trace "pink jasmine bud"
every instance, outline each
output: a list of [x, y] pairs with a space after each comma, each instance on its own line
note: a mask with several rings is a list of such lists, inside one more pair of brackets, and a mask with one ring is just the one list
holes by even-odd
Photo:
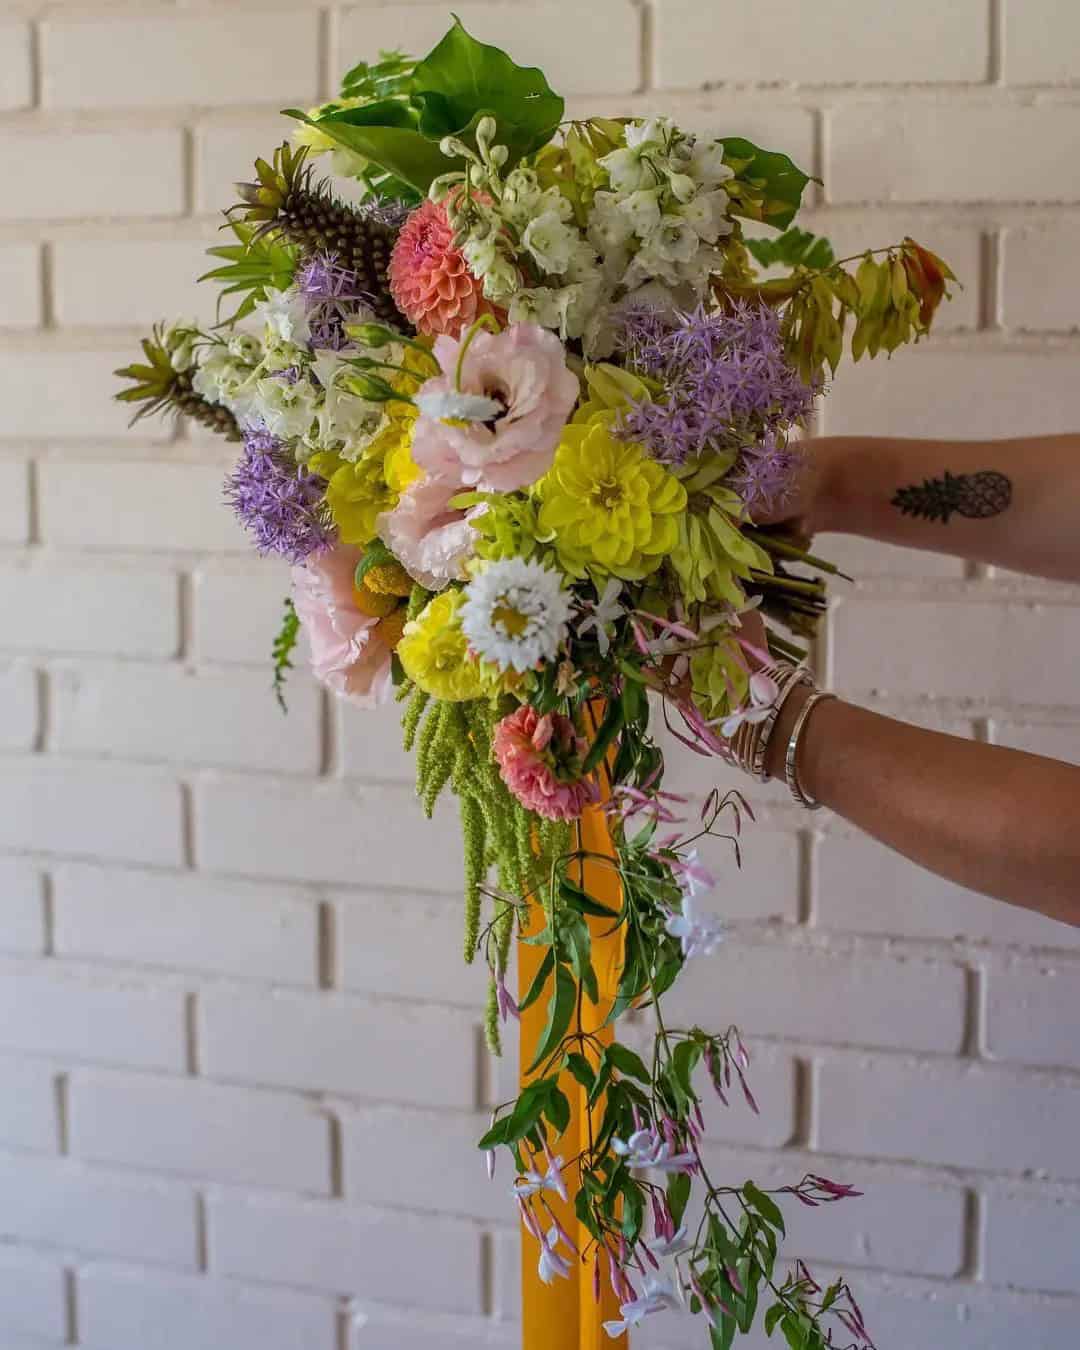
[[654, 1269], [660, 1270], [660, 1263], [644, 1241], [640, 1241], [639, 1244], [640, 1249], [644, 1254]]
[[794, 1190], [793, 1192], [798, 1200], [806, 1207], [818, 1207], [819, 1202], [815, 1200], [798, 1190]]
[[519, 1198], [518, 1204], [524, 1226], [539, 1241], [543, 1242], [544, 1239], [543, 1234], [530, 1208], [523, 1200]]
[[756, 1115], [760, 1115], [760, 1111], [752, 1093], [740, 1069], [738, 1074], [745, 1099], [752, 1110]]
[[691, 1289], [700, 1301], [704, 1315], [712, 1328], [718, 1330], [718, 1322], [710, 1301], [705, 1292], [696, 1274], [692, 1272], [690, 1279]]
[[734, 1267], [729, 1265], [724, 1268], [728, 1278], [732, 1287], [737, 1294], [742, 1294], [744, 1291], [743, 1286]]
[[705, 1127], [705, 1119], [699, 1102], [694, 1102], [694, 1113], [697, 1123], [703, 1131]]
[[601, 1300], [601, 1281], [600, 1258], [598, 1251], [593, 1263], [592, 1282], [593, 1295], [595, 1303], [599, 1304]]
[[748, 1052], [737, 1031], [736, 1032], [736, 1038], [737, 1050], [739, 1061], [743, 1069], [749, 1069], [750, 1065], [750, 1057]]
[[580, 1254], [579, 1249], [550, 1206], [545, 1200], [545, 1208], [552, 1220], [553, 1225], [557, 1233], [560, 1240], [576, 1253]]

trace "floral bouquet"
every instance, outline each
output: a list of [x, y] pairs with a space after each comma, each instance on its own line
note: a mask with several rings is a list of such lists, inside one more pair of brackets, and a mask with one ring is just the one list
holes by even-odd
[[[764, 1324], [798, 1350], [871, 1341], [847, 1285], [819, 1286], [801, 1263], [785, 1277], [775, 1271], [783, 1218], [773, 1193], [714, 1182], [702, 1161], [698, 1067], [723, 1102], [734, 1085], [755, 1109], [739, 1033], [666, 1028], [661, 1000], [688, 960], [711, 952], [722, 931], [697, 898], [711, 882], [694, 849], [705, 834], [736, 839], [745, 804], [714, 792], [691, 827], [684, 800], [665, 790], [663, 756], [650, 728], [657, 716], [691, 751], [728, 760], [737, 730], [768, 715], [778, 690], [765, 671], [776, 653], [799, 660], [824, 607], [823, 563], [794, 535], [754, 524], [779, 515], [800, 456], [796, 438], [849, 338], [855, 360], [925, 335], [952, 273], [912, 240], [847, 261], [792, 223], [809, 180], [787, 157], [734, 137], [693, 136], [664, 118], [563, 120], [564, 105], [537, 69], [521, 68], [456, 25], [422, 62], [391, 53], [348, 73], [339, 101], [303, 114], [294, 140], [263, 161], [226, 216], [235, 241], [210, 250], [233, 313], [207, 330], [183, 323], [155, 330], [120, 399], [192, 417], [243, 445], [225, 495], [258, 549], [293, 563], [293, 592], [273, 651], [278, 698], [302, 626], [317, 680], [362, 707], [397, 702], [426, 812], [446, 790], [456, 796], [463, 828], [465, 959], [482, 958], [491, 976], [486, 1033], [497, 1051], [500, 1021], [545, 1007], [518, 1099], [499, 1108], [479, 1147], [512, 1155], [516, 1201], [546, 1282], [568, 1276], [578, 1262], [620, 1309], [605, 1325], [612, 1337], [664, 1308], [699, 1314], [720, 1348], [754, 1325], [760, 1294], [772, 1293]], [[649, 1006], [657, 1033], [645, 1058], [612, 1036], [618, 1018]], [[812, 1174], [784, 1190], [806, 1206], [843, 1198], [852, 1190]], [[586, 1104], [587, 1131], [574, 1157], [557, 1151], [572, 1119], [571, 1090]], [[515, 935], [528, 973], [517, 1002], [505, 983]], [[613, 976], [602, 985], [595, 956], [602, 944]]]

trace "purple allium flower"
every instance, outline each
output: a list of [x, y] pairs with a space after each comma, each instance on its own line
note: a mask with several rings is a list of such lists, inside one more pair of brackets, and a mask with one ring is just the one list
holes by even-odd
[[345, 329], [346, 323], [359, 321], [372, 315], [370, 295], [359, 287], [356, 272], [342, 265], [334, 253], [324, 252], [309, 256], [296, 272], [296, 284], [307, 306], [312, 348], [338, 350], [349, 344]]
[[740, 451], [731, 480], [752, 509], [773, 505], [787, 491], [797, 463], [797, 452], [786, 448], [787, 429], [809, 416], [816, 390], [804, 383], [784, 352], [779, 318], [770, 308], [740, 303], [729, 313], [708, 313], [703, 307], [671, 318], [642, 305], [625, 306], [621, 318], [620, 347], [631, 369], [664, 383], [665, 402], [640, 401], [620, 418], [619, 435], [645, 444], [659, 461], [677, 465], [708, 448]]
[[296, 564], [332, 543], [333, 529], [324, 506], [325, 480], [296, 464], [288, 450], [263, 426], [251, 426], [244, 430], [244, 449], [241, 459], [225, 483], [224, 494], [240, 522], [253, 535], [259, 552], [279, 554]]

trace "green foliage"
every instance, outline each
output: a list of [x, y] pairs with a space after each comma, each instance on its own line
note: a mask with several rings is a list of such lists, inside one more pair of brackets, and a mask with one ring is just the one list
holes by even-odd
[[412, 83], [414, 99], [421, 109], [419, 128], [422, 135], [434, 140], [453, 134], [469, 142], [481, 116], [494, 116], [498, 129], [496, 141], [509, 149], [508, 167], [546, 145], [562, 119], [565, 101], [551, 90], [541, 69], [518, 66], [505, 52], [494, 46], [475, 41], [456, 17], [452, 28], [416, 68]]
[[360, 62], [344, 75], [341, 86], [342, 99], [364, 99], [375, 101], [392, 97], [407, 97], [410, 83], [417, 62], [399, 50], [379, 51], [379, 61], [375, 63]]
[[[275, 235], [259, 235], [255, 226], [231, 219], [226, 227], [231, 229], [239, 242], [235, 244], [216, 246], [207, 250], [208, 255], [225, 260], [224, 264], [203, 274], [198, 280], [217, 280], [223, 287], [218, 303], [218, 319], [224, 325], [233, 325], [253, 312], [256, 303], [265, 300], [267, 288], [285, 290], [292, 284], [298, 260], [298, 251]], [[228, 295], [238, 295], [243, 297], [237, 309], [223, 321], [220, 316], [222, 300]]]
[[747, 239], [744, 245], [761, 267], [785, 266], [791, 268], [798, 266], [816, 270], [827, 268], [835, 262], [835, 252], [829, 240], [793, 226], [774, 239]]
[[767, 151], [742, 138], [726, 136], [723, 140], [725, 162], [735, 171], [735, 178], [724, 185], [730, 196], [734, 214], [761, 221], [780, 230], [787, 230], [800, 208], [803, 193], [811, 177], [798, 168], [788, 156], [779, 152]]
[[297, 644], [300, 626], [300, 622], [292, 598], [286, 598], [284, 602], [284, 612], [280, 627], [272, 646], [273, 674], [273, 689], [282, 711], [287, 713], [287, 706], [284, 695], [287, 672], [293, 668], [292, 655]]
[[462, 159], [443, 155], [438, 144], [448, 134], [474, 144], [476, 124], [487, 114], [497, 120], [497, 141], [510, 149], [508, 168], [525, 155], [537, 151], [549, 141], [563, 116], [563, 100], [551, 90], [540, 69], [517, 66], [501, 49], [475, 41], [456, 18], [453, 26], [436, 47], [410, 71], [406, 57], [387, 56], [378, 67], [358, 66], [345, 78], [350, 97], [369, 97], [373, 100], [357, 107], [336, 107], [314, 119], [302, 110], [290, 109], [286, 114], [311, 125], [408, 186], [416, 195], [424, 196], [435, 178], [463, 166]]

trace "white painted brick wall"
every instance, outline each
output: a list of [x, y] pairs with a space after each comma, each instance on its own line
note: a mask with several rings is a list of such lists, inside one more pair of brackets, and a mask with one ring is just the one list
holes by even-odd
[[[288, 584], [287, 569], [254, 559], [219, 499], [228, 450], [202, 433], [144, 423], [132, 433], [110, 397], [112, 368], [134, 359], [138, 329], [175, 313], [212, 318], [214, 292], [193, 282], [239, 179], [289, 133], [276, 109], [330, 92], [340, 71], [380, 46], [422, 46], [442, 29], [444, 4], [112, 1], [26, 2], [0, 20], [0, 855], [0, 1338], [4, 1350], [77, 1344], [95, 1350], [510, 1350], [517, 1345], [518, 1244], [503, 1173], [489, 1186], [474, 1144], [491, 1100], [512, 1091], [515, 1059], [482, 1067], [478, 1037], [484, 973], [460, 964], [459, 844], [452, 810], [427, 827], [409, 804], [413, 766], [398, 745], [396, 717], [332, 708], [296, 673], [284, 720], [268, 692], [268, 653]], [[741, 1100], [707, 1105], [708, 1146], [722, 1174], [783, 1185], [814, 1169], [859, 1184], [865, 1199], [810, 1212], [789, 1205], [793, 1253], [852, 1273], [881, 1350], [1063, 1350], [1077, 1327], [1080, 932], [948, 885], [825, 818], [794, 818], [779, 792], [756, 793], [766, 819], [744, 830], [741, 874], [727, 849], [712, 850], [729, 943], [678, 990], [678, 1015], [712, 1026], [737, 1018], [747, 1032], [760, 1119]], [[841, 373], [821, 417], [826, 431], [967, 437], [1075, 430], [1080, 286], [1079, 13], [1069, 0], [823, 1], [817, 5], [683, 0], [463, 0], [465, 24], [546, 68], [574, 114], [655, 112], [780, 148], [825, 180], [807, 220], [846, 253], [910, 232], [947, 257], [965, 284], [929, 345]], [[841, 586], [826, 657], [834, 686], [914, 721], [1080, 762], [1080, 595], [861, 540], [822, 541], [858, 583]], [[634, 1350], [700, 1350], [698, 1323], [651, 1318]], [[673, 754], [672, 784], [698, 791], [735, 780]]]

